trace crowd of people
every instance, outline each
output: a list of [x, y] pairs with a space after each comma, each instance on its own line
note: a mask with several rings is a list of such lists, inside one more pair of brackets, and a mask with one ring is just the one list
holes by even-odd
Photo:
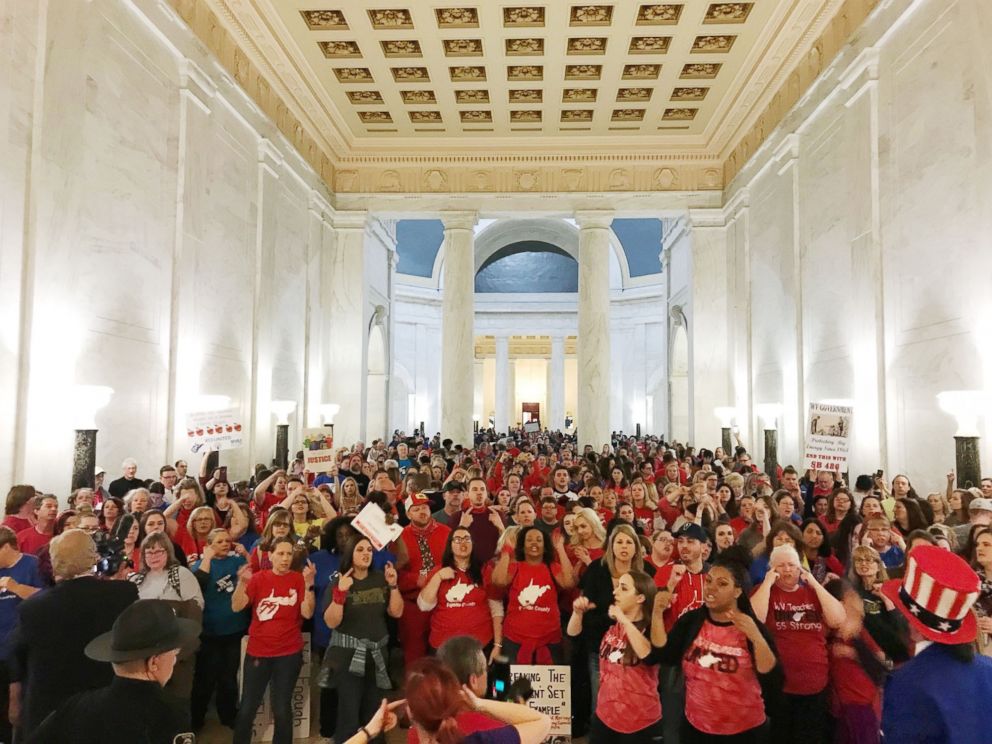
[[[0, 742], [44, 740], [81, 710], [77, 694], [113, 683], [123, 690], [136, 679], [160, 687], [179, 732], [201, 730], [212, 707], [237, 744], [251, 742], [257, 712], [268, 691], [276, 744], [293, 740], [292, 696], [303, 664], [305, 631], [318, 670], [320, 735], [339, 743], [377, 740], [398, 721], [407, 724], [411, 742], [541, 742], [549, 732], [548, 716], [492, 697], [491, 671], [513, 664], [570, 666], [572, 734], [596, 742], [739, 742], [877, 744], [884, 729], [890, 742], [985, 742], [980, 696], [992, 688], [992, 542], [992, 478], [958, 489], [953, 471], [924, 497], [905, 475], [859, 474], [850, 487], [838, 472], [758, 471], [745, 447], [709, 450], [618, 434], [598, 452], [561, 433], [480, 433], [471, 448], [397, 431], [391, 439], [341, 448], [329, 473], [307, 472], [301, 455], [284, 469], [259, 465], [236, 481], [214, 452], [204, 452], [196, 476], [182, 459], [146, 480], [130, 458], [113, 481], [98, 467], [92, 485], [61, 498], [25, 484], [10, 488], [0, 533], [0, 643], [10, 700]], [[127, 614], [138, 600], [156, 600], [184, 624], [143, 647], [94, 651], [87, 643], [126, 644], [153, 608]], [[382, 545], [352, 523], [363, 508], [381, 508], [387, 522], [403, 527], [396, 541]], [[164, 648], [191, 628], [197, 641]]]

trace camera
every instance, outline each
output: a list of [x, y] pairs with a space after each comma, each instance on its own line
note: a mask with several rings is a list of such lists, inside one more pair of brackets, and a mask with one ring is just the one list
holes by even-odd
[[510, 682], [510, 664], [502, 661], [497, 660], [490, 665], [488, 677], [489, 685], [487, 697], [494, 700], [525, 704], [530, 700], [534, 693], [530, 680], [524, 677], [520, 677]]
[[113, 576], [118, 572], [122, 564], [129, 559], [125, 554], [124, 540], [130, 532], [135, 522], [135, 517], [129, 513], [121, 517], [113, 533], [106, 533], [99, 531], [92, 535], [98, 554], [96, 569], [97, 574], [105, 576]]

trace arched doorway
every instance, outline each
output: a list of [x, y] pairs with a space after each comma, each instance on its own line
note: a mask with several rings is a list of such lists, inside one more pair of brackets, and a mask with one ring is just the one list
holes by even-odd
[[689, 349], [687, 333], [684, 324], [678, 323], [673, 327], [672, 344], [670, 355], [669, 389], [670, 393], [671, 437], [685, 444], [689, 439], [690, 404], [689, 399]]
[[366, 410], [367, 436], [368, 441], [385, 437], [387, 425], [387, 370], [386, 347], [383, 324], [378, 307], [369, 332], [368, 351], [367, 398]]

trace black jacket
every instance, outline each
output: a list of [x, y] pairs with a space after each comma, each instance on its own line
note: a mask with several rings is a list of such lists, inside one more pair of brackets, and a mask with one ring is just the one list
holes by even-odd
[[[590, 563], [580, 580], [579, 585], [582, 594], [597, 606], [586, 612], [583, 617], [581, 638], [589, 652], [598, 653], [604, 634], [615, 623], [608, 615], [609, 606], [614, 603], [614, 587], [612, 577], [603, 557]], [[644, 572], [653, 577], [656, 571], [651, 564], [644, 562]]]
[[28, 744], [63, 744], [68, 741], [77, 744], [194, 744], [196, 738], [174, 706], [169, 703], [160, 685], [156, 682], [136, 680], [115, 676], [109, 686], [73, 696], [45, 719], [33, 736], [28, 739]]
[[22, 732], [26, 739], [48, 714], [75, 693], [107, 686], [114, 676], [110, 664], [89, 660], [82, 650], [96, 636], [111, 630], [114, 621], [125, 608], [138, 599], [137, 587], [132, 582], [83, 577], [61, 582], [51, 588], [38, 593], [21, 603], [18, 609], [18, 623], [12, 634], [10, 665], [11, 681], [22, 683]]

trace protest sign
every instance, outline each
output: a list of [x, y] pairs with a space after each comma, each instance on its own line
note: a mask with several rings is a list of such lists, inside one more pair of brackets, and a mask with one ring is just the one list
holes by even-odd
[[372, 544], [375, 550], [381, 550], [387, 545], [397, 539], [402, 532], [402, 526], [396, 523], [387, 525], [385, 514], [379, 506], [374, 503], [370, 502], [352, 519], [352, 526], [368, 538]]
[[227, 408], [209, 411], [200, 411], [188, 413], [186, 417], [187, 441], [192, 453], [197, 453], [207, 446], [215, 450], [225, 450], [241, 448], [243, 440], [241, 413], [239, 408]]
[[309, 428], [304, 430], [302, 451], [304, 456], [304, 468], [313, 473], [328, 473], [335, 463], [335, 454], [333, 450], [333, 438], [331, 428]]
[[549, 716], [552, 723], [549, 736], [546, 741], [560, 743], [568, 743], [571, 739], [570, 667], [565, 666], [510, 665], [510, 682], [524, 676], [530, 681], [534, 694], [527, 703], [530, 707]]
[[[291, 701], [293, 724], [293, 740], [310, 741], [311, 676], [318, 673], [320, 669], [311, 665], [310, 633], [303, 633], [304, 646], [302, 654], [303, 658], [303, 665], [293, 691]], [[272, 742], [274, 737], [274, 721], [270, 698], [271, 686], [264, 696], [252, 725], [252, 742]], [[240, 670], [244, 668], [244, 661], [247, 645], [247, 635], [242, 641]], [[239, 688], [242, 681], [239, 670]]]
[[804, 468], [837, 472], [846, 472], [849, 454], [851, 426], [853, 415], [853, 407], [820, 403], [810, 403], [809, 416], [805, 445]]

